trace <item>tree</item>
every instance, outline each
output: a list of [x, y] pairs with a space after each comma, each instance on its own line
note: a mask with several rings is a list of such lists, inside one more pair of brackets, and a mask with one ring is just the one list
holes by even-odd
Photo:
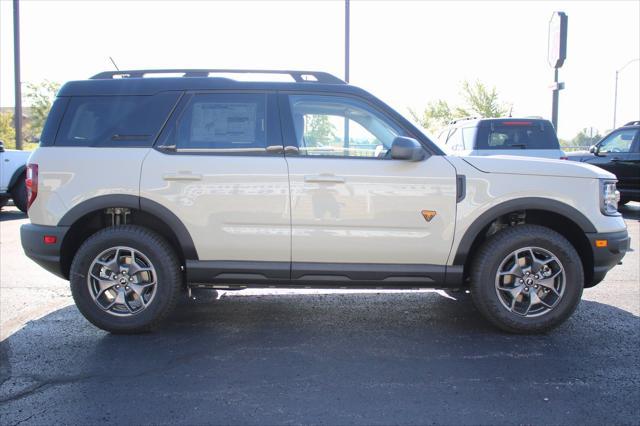
[[575, 136], [568, 142], [568, 146], [575, 147], [582, 147], [587, 148], [594, 144], [598, 142], [602, 137], [596, 129], [595, 135], [592, 128], [590, 129], [584, 128]]
[[435, 132], [447, 125], [450, 121], [461, 118], [475, 116], [483, 118], [491, 118], [505, 116], [509, 111], [509, 107], [504, 103], [500, 101], [497, 91], [495, 87], [489, 88], [484, 84], [479, 81], [471, 83], [464, 81], [461, 86], [460, 93], [464, 102], [462, 106], [451, 107], [447, 101], [441, 99], [434, 102], [430, 102], [425, 110], [421, 113], [417, 113], [411, 109], [409, 110], [414, 119], [418, 122], [426, 129], [430, 131]]
[[488, 118], [503, 117], [509, 112], [509, 108], [504, 104], [499, 101], [497, 91], [495, 87], [489, 88], [479, 81], [472, 84], [465, 80], [462, 85], [462, 94], [465, 104], [463, 107], [457, 107], [458, 115], [469, 116], [478, 116], [484, 118]]
[[305, 124], [306, 128], [304, 133], [305, 135], [305, 142], [310, 146], [318, 146], [326, 144], [331, 141], [335, 140], [335, 127], [329, 120], [329, 115], [311, 115], [308, 120], [305, 120]]
[[28, 123], [25, 130], [26, 140], [30, 142], [38, 140], [42, 131], [53, 101], [57, 92], [60, 87], [59, 83], [54, 82], [47, 80], [40, 83], [27, 83], [25, 96], [29, 110], [29, 114]]
[[414, 119], [426, 129], [433, 132], [445, 126], [454, 119], [454, 115], [446, 101], [442, 100], [437, 100], [437, 101], [429, 103], [426, 109], [420, 115], [410, 108], [409, 110]]
[[10, 149], [15, 149], [15, 131], [13, 119], [13, 114], [9, 112], [0, 113], [0, 140], [3, 141], [5, 148]]

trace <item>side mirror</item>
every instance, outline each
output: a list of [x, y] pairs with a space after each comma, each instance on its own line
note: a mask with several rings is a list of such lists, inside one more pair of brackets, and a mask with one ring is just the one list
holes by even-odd
[[589, 149], [589, 152], [593, 154], [597, 153], [597, 146], [595, 145], [591, 145]]
[[407, 137], [398, 136], [394, 140], [391, 147], [391, 158], [399, 160], [416, 161], [420, 161], [426, 158], [427, 154], [421, 144], [415, 139]]

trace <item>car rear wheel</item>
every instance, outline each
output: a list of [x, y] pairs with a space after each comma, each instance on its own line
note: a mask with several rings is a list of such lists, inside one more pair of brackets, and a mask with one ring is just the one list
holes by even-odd
[[27, 213], [27, 191], [25, 179], [24, 175], [16, 181], [11, 191], [12, 198], [15, 206], [21, 211]]
[[173, 310], [181, 294], [182, 276], [179, 263], [176, 255], [164, 238], [145, 228], [132, 225], [124, 225], [104, 229], [91, 236], [80, 248], [74, 258], [71, 268], [71, 290], [78, 309], [92, 323], [102, 329], [115, 333], [136, 333], [151, 330]]
[[474, 303], [482, 314], [493, 324], [506, 331], [516, 333], [538, 333], [547, 331], [561, 324], [574, 312], [580, 300], [584, 284], [584, 277], [581, 260], [575, 249], [563, 236], [548, 228], [535, 225], [522, 225], [505, 229], [489, 238], [481, 248], [473, 263], [471, 273], [471, 286]]

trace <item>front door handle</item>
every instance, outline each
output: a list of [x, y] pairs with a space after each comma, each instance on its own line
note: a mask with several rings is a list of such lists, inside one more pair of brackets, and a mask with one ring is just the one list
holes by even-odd
[[197, 181], [202, 180], [202, 175], [200, 174], [184, 173], [178, 173], [172, 174], [168, 173], [163, 175], [162, 178], [167, 181]]
[[304, 182], [315, 183], [345, 183], [345, 178], [343, 177], [330, 174], [321, 174], [319, 175], [309, 175], [304, 177]]
[[612, 162], [618, 162], [622, 160], [618, 157], [615, 157], [610, 160]]

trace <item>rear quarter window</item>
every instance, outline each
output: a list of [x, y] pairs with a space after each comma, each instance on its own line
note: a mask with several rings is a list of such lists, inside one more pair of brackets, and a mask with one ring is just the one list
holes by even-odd
[[508, 123], [485, 123], [478, 128], [476, 144], [476, 149], [495, 150], [534, 149], [560, 149], [559, 142], [555, 132], [550, 123], [544, 122], [512, 122]]
[[70, 99], [60, 126], [55, 143], [56, 146], [113, 146], [148, 147], [152, 146], [154, 141], [179, 97], [179, 93], [172, 92], [146, 96], [110, 96], [76, 97]]

